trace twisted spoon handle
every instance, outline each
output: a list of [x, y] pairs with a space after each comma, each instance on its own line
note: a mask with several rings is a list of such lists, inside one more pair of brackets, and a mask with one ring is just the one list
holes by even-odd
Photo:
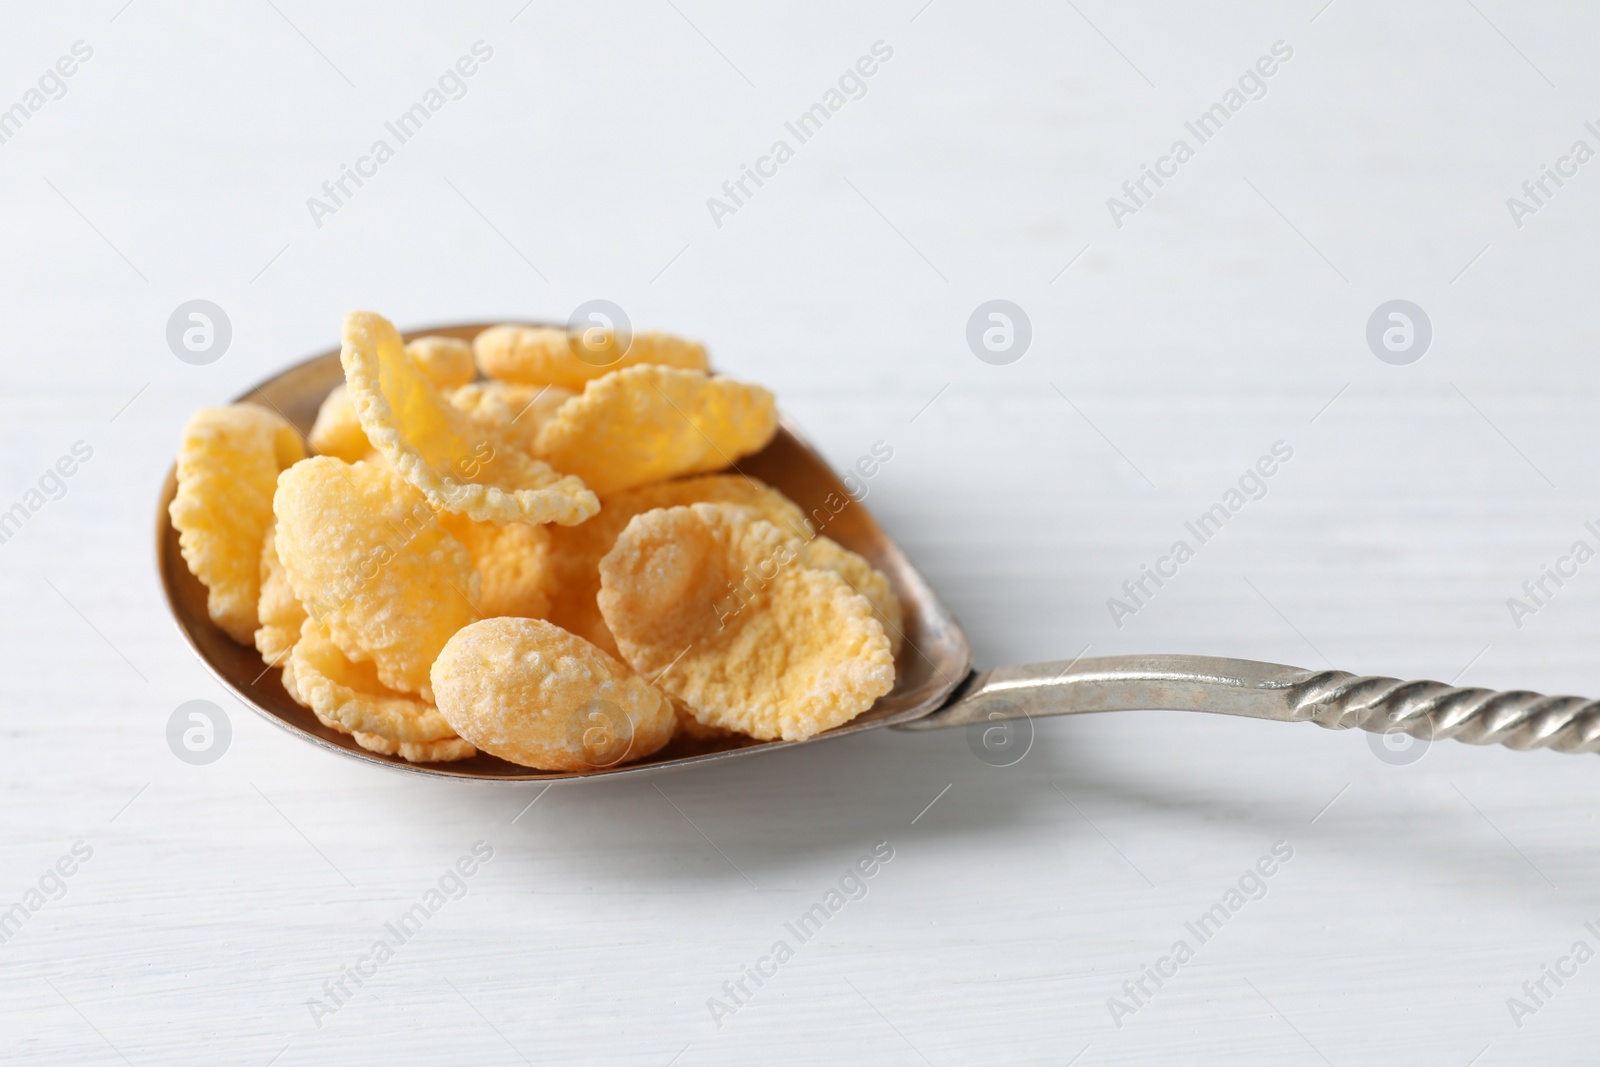
[[1005, 667], [973, 673], [940, 710], [897, 728], [922, 730], [1037, 716], [1140, 709], [1191, 710], [1292, 722], [1313, 722], [1330, 729], [1358, 728], [1382, 734], [1398, 731], [1426, 740], [1452, 738], [1474, 744], [1498, 744], [1521, 750], [1549, 747], [1562, 752], [1600, 752], [1600, 702], [1572, 696], [1550, 697], [1531, 692], [1460, 688], [1433, 681], [1410, 681], [1338, 671], [1311, 671], [1284, 665], [1203, 656], [1161, 655], [1108, 657]]

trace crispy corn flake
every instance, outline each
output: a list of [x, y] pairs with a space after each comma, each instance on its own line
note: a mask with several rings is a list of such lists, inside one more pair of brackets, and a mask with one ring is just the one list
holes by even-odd
[[601, 769], [649, 755], [668, 743], [675, 726], [675, 714], [667, 698], [616, 660], [575, 635], [540, 619], [497, 618], [475, 623], [454, 634], [432, 666], [433, 686], [441, 712], [456, 732], [482, 750], [521, 765], [547, 770], [582, 771]]
[[552, 385], [538, 386], [518, 385], [500, 381], [486, 380], [471, 383], [449, 391], [446, 399], [476, 423], [497, 433], [513, 445], [532, 455], [539, 430], [565, 402], [577, 394], [568, 389]]
[[465, 546], [481, 579], [479, 610], [483, 617], [514, 616], [540, 618], [547, 617], [550, 605], [547, 589], [549, 578], [551, 527], [516, 523], [500, 525], [476, 522], [464, 516], [440, 512], [439, 518], [442, 525]]
[[473, 381], [477, 374], [471, 344], [461, 339], [445, 336], [431, 335], [415, 339], [405, 345], [405, 352], [423, 375], [436, 389], [445, 390], [462, 386]]
[[[390, 689], [428, 696], [428, 671], [434, 658], [451, 634], [477, 617], [478, 580], [466, 548], [441, 526], [424, 496], [387, 467], [362, 462], [351, 465], [331, 457], [316, 457], [294, 467], [281, 476], [274, 504], [277, 521], [275, 546], [296, 596], [313, 619], [325, 622], [332, 642], [353, 661], [371, 661], [379, 681]], [[306, 680], [297, 664], [296, 679], [304, 693]]]
[[[353, 463], [365, 458], [372, 449], [361, 424], [347, 386], [340, 383], [324, 399], [309, 437], [310, 445], [320, 454], [331, 455]], [[419, 370], [438, 390], [451, 390], [472, 382], [476, 374], [470, 343], [455, 338], [432, 336], [417, 339], [405, 346], [406, 353]]]
[[600, 565], [599, 607], [626, 661], [640, 674], [685, 703], [701, 723], [731, 729], [764, 740], [803, 740], [853, 719], [893, 687], [895, 670], [888, 639], [869, 602], [833, 571], [805, 565], [805, 544], [739, 508], [699, 504], [643, 513], [630, 522]]
[[806, 544], [802, 559], [807, 566], [831, 570], [838, 574], [858, 593], [867, 599], [889, 639], [891, 655], [898, 656], [903, 640], [903, 611], [886, 575], [874, 568], [869, 561], [825, 536], [820, 536]]
[[267, 528], [260, 563], [261, 589], [258, 604], [259, 627], [254, 634], [255, 645], [269, 667], [286, 666], [288, 653], [297, 642], [307, 614], [295, 594], [276, 550], [276, 524], [275, 519]]
[[598, 494], [607, 495], [661, 480], [720, 469], [764, 447], [777, 431], [777, 414], [772, 394], [763, 388], [722, 378], [710, 378], [704, 372], [649, 365], [620, 370], [587, 384], [582, 394], [566, 402], [539, 432], [536, 453], [557, 469], [579, 476]]
[[351, 661], [331, 638], [325, 624], [308, 620], [291, 654], [298, 692], [321, 723], [334, 730], [381, 739], [394, 746], [388, 754], [402, 754], [398, 744], [424, 744], [458, 739], [457, 734], [433, 704], [408, 694], [398, 693], [382, 684], [372, 664]]
[[296, 428], [274, 412], [247, 403], [197, 410], [185, 428], [177, 459], [177, 492], [169, 507], [169, 517], [180, 538], [181, 551], [190, 570], [207, 588], [207, 613], [233, 640], [250, 647], [259, 622], [257, 609], [260, 593], [262, 546], [272, 518], [272, 500], [279, 472], [305, 457]]
[[706, 350], [700, 343], [657, 332], [634, 333], [625, 352], [617, 352], [621, 338], [609, 331], [593, 330], [574, 332], [559, 328], [504, 324], [484, 330], [472, 342], [478, 367], [486, 376], [508, 382], [530, 385], [552, 384], [581, 391], [587, 382], [619, 369], [646, 363], [702, 371], [709, 368]]
[[634, 516], [650, 510], [703, 502], [742, 506], [804, 541], [812, 538], [813, 528], [800, 508], [781, 493], [754, 478], [742, 475], [704, 475], [640, 487], [605, 499], [598, 516], [576, 527], [552, 527], [549, 590], [551, 605], [547, 618], [613, 655], [619, 655], [616, 644], [602, 617], [596, 599], [600, 586], [599, 562]]
[[308, 439], [311, 446], [317, 453], [332, 456], [353, 463], [365, 458], [372, 448], [361, 425], [347, 386], [340, 384], [330, 392], [321, 405]]
[[676, 718], [676, 733], [697, 740], [719, 740], [734, 736], [733, 732], [721, 727], [701, 723], [687, 705], [677, 698], [669, 695], [669, 699], [673, 705]]
[[300, 696], [294, 678], [292, 648], [282, 661], [281, 681], [286, 694], [298, 705], [309, 708], [307, 701]]
[[557, 475], [551, 468], [480, 427], [446, 401], [406, 355], [399, 335], [391, 323], [372, 312], [355, 312], [345, 316], [341, 359], [360, 422], [369, 440], [404, 479], [421, 490], [438, 510], [462, 513], [478, 521], [576, 524], [598, 511], [598, 499], [577, 477]]
[[466, 741], [458, 737], [428, 742], [396, 742], [380, 735], [355, 731], [352, 736], [362, 748], [385, 755], [399, 755], [410, 763], [448, 762], [471, 758], [477, 754], [476, 748]]

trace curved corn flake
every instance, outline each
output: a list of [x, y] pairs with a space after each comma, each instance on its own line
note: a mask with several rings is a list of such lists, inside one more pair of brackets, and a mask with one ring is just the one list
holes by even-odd
[[281, 678], [283, 687], [287, 695], [298, 705], [309, 708], [307, 701], [301, 697], [294, 679], [292, 647], [289, 654], [284, 657]]
[[807, 566], [831, 570], [838, 574], [858, 593], [867, 599], [889, 639], [891, 655], [898, 656], [903, 640], [903, 611], [886, 575], [874, 568], [869, 561], [825, 536], [820, 536], [806, 544], [802, 558]]
[[410, 695], [396, 692], [381, 683], [372, 664], [351, 661], [330, 638], [326, 624], [308, 620], [291, 654], [298, 693], [324, 725], [343, 732], [376, 735], [394, 742], [429, 742], [453, 739], [457, 733], [431, 703]]
[[169, 518], [178, 532], [182, 554], [191, 572], [208, 588], [207, 607], [210, 618], [236, 642], [251, 647], [257, 626], [263, 540], [272, 519], [272, 500], [279, 473], [305, 456], [297, 430], [278, 414], [248, 403], [197, 410], [186, 425], [177, 460], [177, 492], [169, 507]]
[[833, 571], [805, 565], [805, 544], [737, 507], [697, 504], [636, 515], [600, 564], [602, 584], [598, 605], [627, 662], [660, 688], [683, 701], [700, 722], [741, 732], [763, 740], [802, 740], [851, 720], [892, 689], [895, 671], [887, 637], [870, 604]]
[[552, 385], [538, 386], [518, 385], [500, 381], [486, 380], [471, 383], [449, 391], [447, 398], [452, 405], [466, 414], [475, 423], [497, 433], [512, 444], [531, 455], [540, 429], [566, 401], [577, 394], [568, 389]]
[[502, 324], [482, 331], [472, 342], [478, 367], [486, 376], [508, 382], [530, 385], [552, 384], [576, 390], [612, 371], [643, 364], [656, 364], [692, 370], [706, 370], [709, 366], [706, 350], [701, 343], [658, 332], [634, 333], [626, 351], [618, 354], [618, 338], [613, 332], [598, 330], [573, 332], [560, 328]]
[[415, 339], [405, 345], [405, 352], [423, 375], [436, 389], [444, 390], [462, 386], [473, 381], [477, 375], [471, 343], [457, 338], [438, 335], [430, 335]]
[[482, 581], [478, 608], [483, 617], [513, 616], [543, 618], [549, 613], [550, 601], [546, 589], [549, 577], [551, 527], [516, 523], [500, 525], [476, 522], [463, 516], [439, 512], [440, 523], [464, 545]]
[[[341, 384], [333, 389], [323, 401], [309, 437], [312, 448], [320, 454], [331, 455], [353, 463], [365, 458], [372, 448], [362, 427], [347, 385]], [[439, 390], [453, 389], [471, 383], [476, 375], [470, 344], [460, 339], [430, 335], [410, 342], [404, 350], [421, 373]]]
[[[330, 457], [315, 457], [284, 472], [274, 502], [277, 524], [275, 546], [294, 593], [312, 619], [325, 621], [332, 641], [352, 660], [371, 661], [382, 684], [391, 689], [428, 696], [428, 667], [451, 634], [477, 617], [478, 580], [465, 547], [443, 528], [423, 495], [385, 466], [362, 462], [351, 465]], [[296, 666], [297, 679], [304, 693], [305, 679]]]
[[578, 476], [598, 494], [607, 495], [670, 478], [721, 469], [764, 447], [777, 431], [777, 414], [772, 394], [761, 387], [722, 378], [709, 378], [704, 372], [649, 365], [620, 370], [588, 384], [581, 395], [566, 402], [538, 434], [537, 454], [557, 469]]
[[521, 765], [550, 770], [583, 771], [600, 769], [649, 755], [671, 740], [676, 716], [667, 698], [616, 660], [581, 639], [543, 620], [500, 618], [475, 623], [454, 635], [434, 663], [432, 674], [441, 712], [460, 735], [485, 751]]
[[606, 498], [597, 517], [575, 527], [552, 527], [548, 587], [551, 604], [546, 618], [615, 656], [621, 655], [595, 601], [600, 588], [599, 564], [633, 516], [655, 509], [699, 503], [717, 503], [743, 507], [804, 541], [813, 537], [813, 528], [800, 508], [777, 490], [752, 477], [741, 475], [704, 475], [640, 487]]
[[371, 312], [355, 312], [345, 316], [341, 360], [362, 427], [374, 447], [383, 453], [400, 475], [423, 492], [436, 509], [465, 514], [478, 521], [574, 524], [598, 511], [598, 499], [577, 477], [562, 475], [479, 426], [446, 402], [406, 355], [393, 324]]
[[311, 446], [317, 453], [336, 457], [351, 463], [362, 460], [373, 449], [361, 425], [347, 385], [341, 384], [334, 388], [322, 402], [308, 439]]
[[[254, 635], [255, 645], [269, 667], [286, 667], [288, 654], [298, 640], [307, 614], [295, 594], [276, 550], [276, 520], [267, 528], [260, 562], [261, 590], [258, 605], [259, 626]], [[290, 680], [286, 678], [285, 687], [289, 688]]]

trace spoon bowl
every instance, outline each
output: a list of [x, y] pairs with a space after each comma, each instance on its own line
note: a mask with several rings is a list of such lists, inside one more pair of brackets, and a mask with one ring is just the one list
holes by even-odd
[[[807, 512], [817, 530], [867, 559], [887, 576], [904, 609], [904, 644], [898, 658], [895, 688], [854, 720], [802, 742], [760, 742], [747, 738], [702, 740], [679, 736], [663, 749], [642, 760], [586, 772], [543, 771], [517, 765], [482, 752], [469, 760], [419, 764], [365, 750], [350, 736], [326, 727], [284, 692], [278, 667], [268, 667], [256, 650], [237, 644], [208, 618], [205, 587], [188, 570], [167, 512], [177, 488], [175, 466], [169, 471], [160, 498], [157, 520], [157, 563], [161, 582], [178, 629], [206, 668], [244, 704], [284, 730], [318, 746], [358, 760], [416, 774], [468, 779], [541, 780], [643, 773], [808, 743], [915, 720], [937, 709], [971, 673], [971, 648], [958, 622], [893, 541], [786, 418], [771, 443], [732, 468], [774, 486]], [[304, 434], [309, 432], [323, 399], [345, 380], [337, 347], [294, 365], [235, 399], [276, 410]], [[445, 335], [470, 340], [492, 323], [434, 327], [405, 334], [406, 341], [425, 335]]]

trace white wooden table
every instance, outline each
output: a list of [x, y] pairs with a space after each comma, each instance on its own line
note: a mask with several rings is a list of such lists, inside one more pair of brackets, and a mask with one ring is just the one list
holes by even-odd
[[[1595, 274], [1600, 162], [1563, 163], [1600, 104], [1593, 11], [1578, 4], [1380, 3], [980, 5], [951, 0], [773, 7], [691, 0], [583, 5], [544, 0], [330, 9], [296, 0], [203, 9], [156, 0], [97, 0], [11, 10], [0, 38], [0, 109], [22, 104], [0, 146], [1, 512], [22, 503], [27, 518], [0, 551], [0, 909], [23, 906], [0, 950], [0, 1059], [33, 1063], [959, 1063], [1590, 1064], [1600, 964], [1570, 958], [1575, 942], [1599, 950], [1600, 766], [1593, 758], [1434, 745], [1411, 763], [1384, 762], [1361, 734], [1154, 712], [1042, 722], [1027, 757], [1001, 769], [975, 757], [964, 733], [880, 734], [653, 780], [538, 788], [428, 784], [317, 753], [232, 702], [185, 650], [167, 617], [151, 561], [154, 500], [186, 416], [331, 343], [344, 310], [371, 306], [405, 324], [561, 316], [591, 297], [618, 301], [637, 323], [705, 337], [722, 369], [763, 382], [840, 466], [882, 441], [894, 448], [866, 500], [964, 620], [982, 665], [1134, 651], [1183, 651], [1599, 695], [1600, 562], [1588, 562], [1520, 620], [1506, 605], [1599, 522]], [[1106, 604], [1281, 440], [1293, 459], [1120, 628]], [[164, 734], [174, 708], [199, 698], [226, 708], [233, 741], [215, 764], [180, 763]], [[1026, 310], [1033, 342], [1008, 366], [980, 362], [964, 340], [969, 314], [997, 297]], [[234, 335], [222, 359], [190, 366], [167, 348], [167, 317], [197, 297], [224, 308]], [[1424, 308], [1434, 336], [1420, 361], [1391, 366], [1367, 347], [1367, 318], [1395, 298]], [[880, 841], [893, 857], [804, 944], [786, 930]], [[1188, 928], [1275, 847], [1291, 854], [1204, 944]], [[891, 52], [802, 143], [787, 129], [881, 41]], [[485, 49], [403, 142], [387, 130], [481, 42]], [[1225, 94], [1281, 40], [1292, 53], [1234, 113]], [[451, 893], [387, 955], [372, 947], [442, 880]], [[782, 940], [794, 954], [738, 1000], [724, 991]], [[1130, 213], [1106, 206], [1147, 164], [1170, 172]], [[1545, 166], [1569, 171], [1530, 214], [1507, 206]], [[707, 208], [749, 165], [769, 174], [728, 213]], [[1220, 101], [1229, 117], [1202, 142], [1186, 127]], [[313, 213], [348, 164], [369, 176]]]

